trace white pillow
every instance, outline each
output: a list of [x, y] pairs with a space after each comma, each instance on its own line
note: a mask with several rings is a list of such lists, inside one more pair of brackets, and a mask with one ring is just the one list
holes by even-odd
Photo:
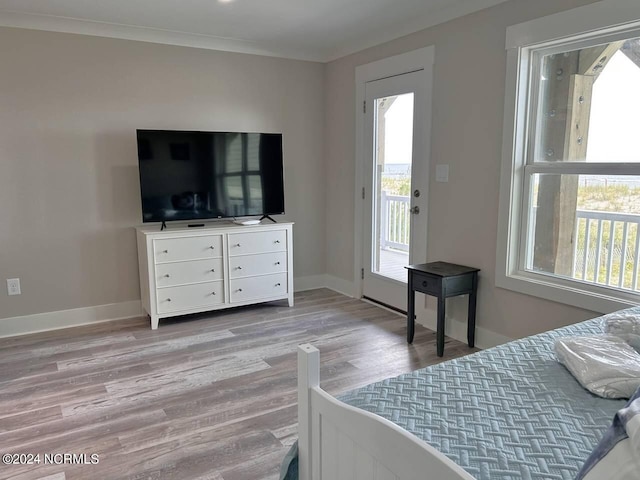
[[580, 383], [584, 387], [596, 395], [607, 398], [630, 398], [640, 386], [640, 355], [622, 339], [613, 335], [596, 335], [593, 336], [567, 337], [558, 339], [555, 343], [555, 352], [559, 359]]
[[636, 313], [629, 313], [627, 309], [622, 311], [612, 313], [604, 316], [604, 332], [616, 335], [619, 334], [631, 334], [640, 335], [640, 316]]

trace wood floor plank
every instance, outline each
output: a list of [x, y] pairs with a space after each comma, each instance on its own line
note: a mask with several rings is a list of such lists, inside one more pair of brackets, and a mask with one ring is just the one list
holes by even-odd
[[0, 418], [0, 434], [9, 431], [13, 431], [25, 428], [34, 425], [38, 425], [51, 422], [62, 418], [62, 412], [60, 406], [56, 405], [57, 406], [48, 407], [38, 410], [10, 415]]
[[[148, 425], [154, 425], [164, 420], [166, 416], [163, 410], [151, 409], [146, 409], [122, 414], [112, 414], [101, 417], [77, 417], [65, 418], [38, 425], [7, 432], [0, 435], [0, 444], [4, 450], [14, 453], [20, 453], [19, 449], [24, 453], [45, 453], [62, 448], [67, 448], [86, 441], [89, 446], [93, 445], [95, 440], [104, 438], [113, 439], [129, 432], [143, 428]], [[102, 453], [97, 451], [91, 453]]]
[[[40, 465], [0, 467], [0, 478], [63, 480], [94, 478], [109, 479], [251, 480], [277, 479], [282, 458], [296, 439], [297, 385], [296, 347], [302, 343], [312, 343], [321, 350], [321, 385], [334, 394], [444, 360], [435, 355], [435, 334], [417, 325], [413, 345], [406, 345], [405, 318], [370, 304], [324, 289], [296, 293], [294, 308], [280, 302], [165, 320], [157, 331], [150, 330], [148, 319], [135, 319], [0, 340], [0, 452], [31, 453], [99, 453], [98, 465]], [[457, 357], [475, 351], [447, 337], [444, 359]]]

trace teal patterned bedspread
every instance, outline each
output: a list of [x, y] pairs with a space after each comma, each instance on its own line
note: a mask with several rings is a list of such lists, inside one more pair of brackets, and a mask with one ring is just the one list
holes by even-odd
[[[479, 480], [514, 479], [574, 479], [583, 464], [608, 427], [617, 410], [624, 406], [625, 401], [600, 398], [585, 390], [557, 360], [553, 350], [554, 339], [565, 336], [603, 333], [602, 317], [523, 339], [376, 383], [347, 393], [338, 398], [346, 403], [377, 414], [404, 428], [433, 446]], [[640, 314], [640, 307], [629, 310]]]

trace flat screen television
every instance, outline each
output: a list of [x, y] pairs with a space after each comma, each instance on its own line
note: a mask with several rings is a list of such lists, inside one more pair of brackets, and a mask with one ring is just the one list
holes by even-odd
[[284, 214], [284, 192], [282, 134], [271, 133], [216, 132], [153, 130], [137, 130], [137, 138], [143, 222], [182, 221], [263, 215]]

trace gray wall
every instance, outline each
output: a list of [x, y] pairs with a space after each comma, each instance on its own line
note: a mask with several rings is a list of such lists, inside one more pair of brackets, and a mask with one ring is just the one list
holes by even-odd
[[[475, 266], [482, 269], [478, 305], [478, 326], [514, 338], [586, 319], [594, 313], [495, 288], [495, 267], [506, 60], [505, 35], [508, 26], [593, 2], [589, 0], [513, 0], [476, 13], [328, 63], [326, 75], [326, 149], [327, 270], [329, 274], [353, 282], [353, 223], [362, 219], [354, 219], [355, 145], [355, 67], [393, 55], [435, 44], [436, 56], [434, 74], [430, 201], [427, 252], [429, 260], [442, 260]], [[465, 299], [449, 300], [450, 316], [466, 322]], [[450, 183], [435, 183], [435, 164], [450, 164]], [[435, 302], [429, 300], [428, 309], [435, 309]]]
[[[265, 131], [281, 131], [284, 135], [287, 220], [295, 221], [295, 273], [297, 277], [325, 273], [325, 212], [324, 165], [324, 64], [93, 37], [5, 28], [0, 28], [0, 281], [0, 319], [17, 316], [140, 299], [134, 229], [141, 221], [135, 128]], [[7, 297], [4, 278], [21, 277], [23, 295]]]
[[[24, 295], [9, 298], [0, 286], [0, 318], [139, 299], [136, 251], [133, 228], [141, 220], [134, 130], [140, 128], [281, 131], [285, 134], [287, 219], [295, 221], [295, 274], [299, 277], [326, 273], [347, 282], [353, 282], [353, 237], [354, 213], [355, 66], [429, 45], [436, 45], [431, 179], [437, 163], [450, 163], [450, 183], [430, 185], [428, 257], [473, 265], [482, 268], [478, 312], [479, 326], [513, 338], [589, 318], [593, 313], [495, 288], [495, 256], [504, 95], [505, 61], [504, 39], [507, 26], [585, 4], [592, 0], [514, 0], [326, 64], [321, 64], [110, 39], [4, 28], [0, 30], [0, 278], [21, 277]], [[465, 320], [464, 300], [452, 300], [449, 305], [451, 317]]]

